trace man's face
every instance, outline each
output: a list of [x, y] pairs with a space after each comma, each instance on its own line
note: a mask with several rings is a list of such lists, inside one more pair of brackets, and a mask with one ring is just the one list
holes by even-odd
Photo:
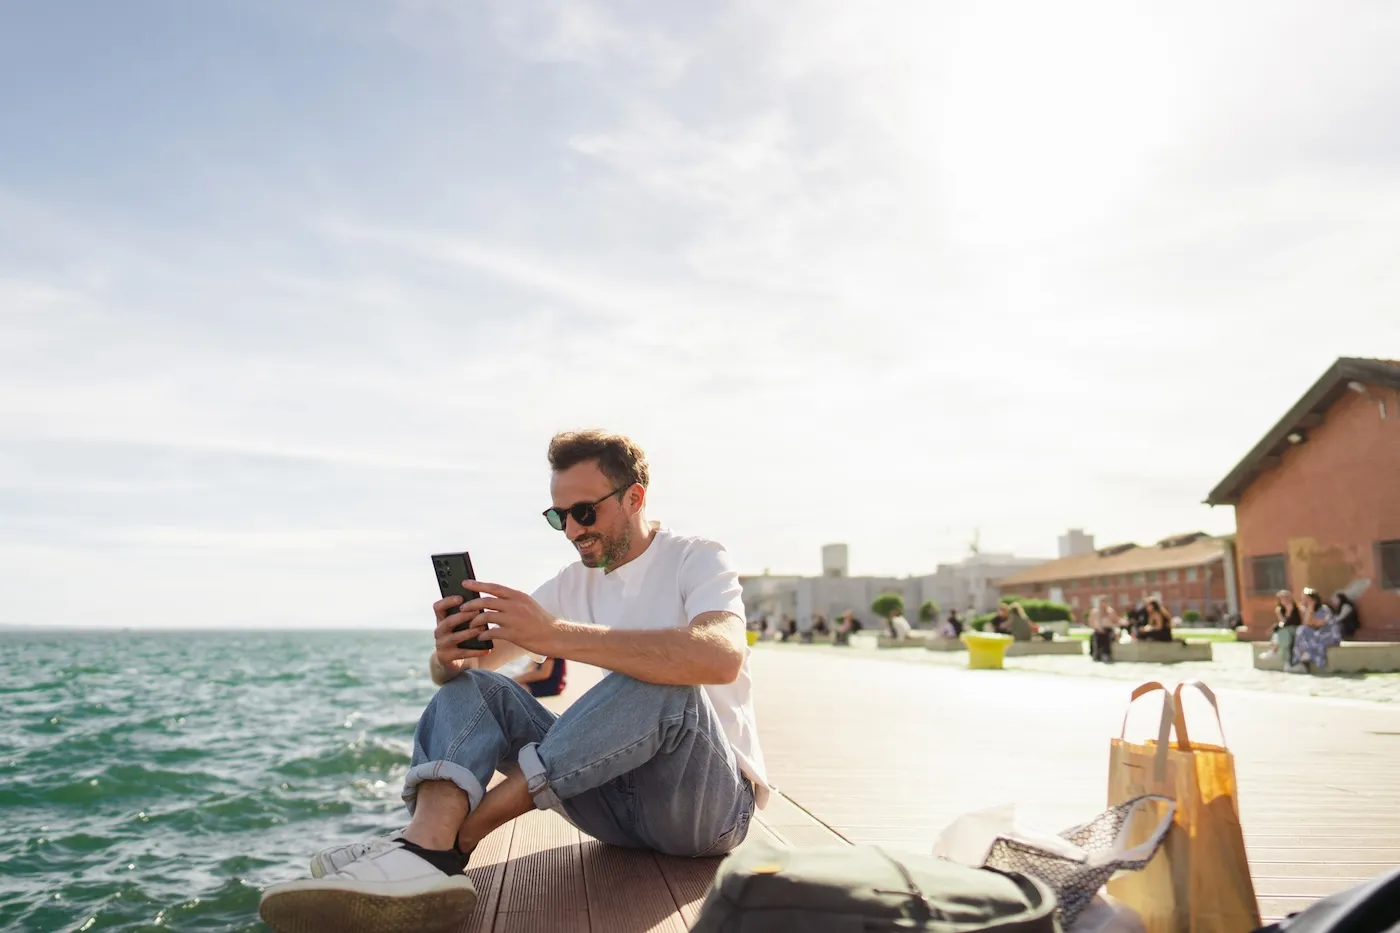
[[[607, 569], [621, 561], [631, 547], [633, 531], [630, 521], [632, 513], [625, 502], [632, 493], [628, 491], [606, 499], [595, 506], [597, 521], [589, 527], [581, 526], [571, 515], [566, 518], [564, 532], [576, 548], [584, 565], [591, 568], [600, 567]], [[617, 488], [602, 472], [595, 461], [586, 461], [563, 471], [554, 473], [551, 482], [552, 505], [563, 510], [582, 502], [594, 502]]]
[[1005, 604], [1001, 604], [998, 609], [998, 615], [1002, 618], [1008, 617], [1009, 613], [1009, 607]]

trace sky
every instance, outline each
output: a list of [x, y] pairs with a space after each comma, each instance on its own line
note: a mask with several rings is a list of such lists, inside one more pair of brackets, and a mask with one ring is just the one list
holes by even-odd
[[33, 625], [362, 627], [431, 625], [431, 552], [468, 549], [482, 578], [529, 590], [574, 557], [539, 514], [549, 503], [545, 446], [555, 430], [599, 426], [633, 435], [651, 459], [650, 515], [672, 529], [721, 540], [746, 572], [817, 573], [822, 543], [848, 542], [853, 574], [905, 575], [964, 557], [975, 535], [983, 550], [1055, 557], [1056, 535], [1078, 526], [1104, 543], [1233, 530], [1233, 514], [1200, 501], [1338, 356], [1400, 357], [1400, 264], [1394, 261], [1400, 202], [1400, 6], [1376, 0], [1337, 11], [1325, 3], [766, 2], [275, 0], [0, 3], [0, 623]]

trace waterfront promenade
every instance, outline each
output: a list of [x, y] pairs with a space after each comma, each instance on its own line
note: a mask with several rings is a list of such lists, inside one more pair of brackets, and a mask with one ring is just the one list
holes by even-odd
[[[1120, 727], [1132, 672], [1079, 677], [1025, 670], [967, 671], [953, 664], [819, 646], [760, 645], [754, 649], [757, 713], [771, 777], [785, 795], [812, 815], [782, 800], [753, 831], [800, 846], [849, 840], [927, 852], [942, 827], [969, 810], [1016, 801], [1027, 823], [1058, 830], [1090, 818], [1104, 808], [1109, 739]], [[1391, 778], [1400, 766], [1400, 706], [1222, 686], [1220, 692], [1226, 737], [1236, 754], [1246, 843], [1264, 918], [1279, 917], [1400, 863], [1400, 789]], [[467, 930], [680, 931], [692, 920], [714, 861], [651, 859], [600, 847], [549, 814], [535, 814], [481, 848], [471, 866], [485, 897]], [[1194, 737], [1209, 742], [1217, 735], [1203, 700], [1188, 706]], [[571, 666], [569, 692], [552, 703], [561, 707], [597, 679], [597, 670]], [[1146, 700], [1133, 722], [1145, 734], [1156, 715]], [[1189, 673], [1178, 666], [1153, 669], [1168, 685]]]

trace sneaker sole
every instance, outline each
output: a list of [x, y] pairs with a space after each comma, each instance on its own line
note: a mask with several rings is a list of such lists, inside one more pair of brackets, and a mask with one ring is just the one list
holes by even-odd
[[459, 928], [475, 907], [478, 896], [471, 881], [465, 874], [403, 886], [396, 892], [367, 890], [364, 884], [351, 881], [297, 881], [272, 886], [264, 892], [259, 905], [259, 916], [277, 933], [444, 933]]

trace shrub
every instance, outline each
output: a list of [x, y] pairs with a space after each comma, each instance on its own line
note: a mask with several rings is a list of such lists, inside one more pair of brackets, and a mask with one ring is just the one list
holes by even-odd
[[940, 607], [934, 600], [930, 599], [925, 601], [919, 608], [919, 621], [925, 623], [935, 621], [940, 611]]
[[1201, 621], [1201, 614], [1199, 611], [1192, 609], [1187, 609], [1182, 614], [1182, 621], [1186, 623], [1195, 623]]
[[974, 617], [970, 624], [971, 628], [979, 632], [984, 630], [996, 616], [996, 613], [987, 613]]
[[1015, 595], [1002, 596], [1000, 602], [1009, 604], [1015, 603], [1020, 605], [1032, 622], [1044, 622], [1073, 621], [1073, 611], [1070, 606], [1064, 604], [1042, 599], [1024, 597]]
[[878, 616], [887, 619], [896, 614], [904, 614], [904, 602], [901, 596], [895, 593], [885, 593], [876, 597], [871, 604], [871, 611]]

